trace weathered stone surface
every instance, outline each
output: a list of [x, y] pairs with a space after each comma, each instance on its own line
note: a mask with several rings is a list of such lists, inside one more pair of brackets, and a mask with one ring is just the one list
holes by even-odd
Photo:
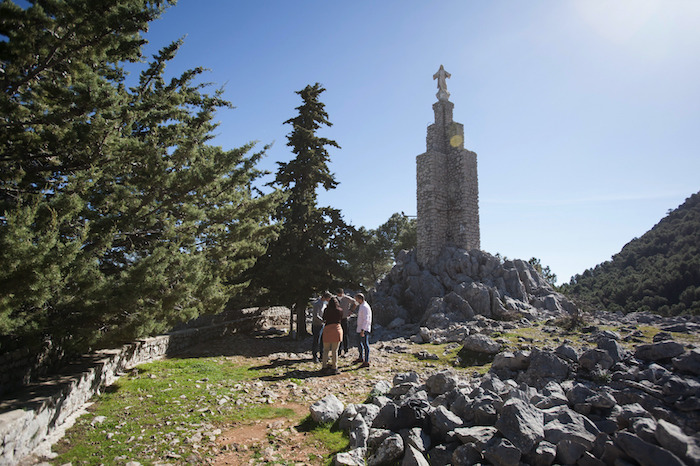
[[529, 367], [525, 373], [526, 377], [530, 382], [542, 384], [550, 380], [562, 381], [568, 377], [570, 368], [564, 361], [553, 353], [546, 351], [542, 351], [538, 349], [534, 349], [531, 353]]
[[649, 361], [659, 361], [673, 358], [679, 356], [685, 352], [683, 345], [674, 341], [662, 341], [656, 343], [641, 345], [636, 348], [635, 355], [636, 358]]
[[370, 428], [369, 435], [367, 443], [370, 450], [376, 450], [383, 441], [391, 435], [392, 435], [392, 431], [387, 429], [375, 428]]
[[542, 440], [537, 446], [531, 453], [529, 456], [529, 461], [532, 466], [549, 466], [553, 463], [556, 456], [557, 446], [549, 442]]
[[579, 357], [576, 349], [571, 346], [566, 344], [563, 344], [555, 349], [555, 354], [561, 357], [569, 360], [573, 362], [577, 362]]
[[512, 371], [519, 371], [527, 369], [529, 364], [530, 352], [528, 351], [519, 351], [515, 352], [502, 352], [497, 354], [494, 359], [492, 365], [492, 370], [496, 370], [504, 369]]
[[429, 466], [430, 464], [423, 454], [422, 452], [410, 445], [405, 446], [405, 453], [401, 462], [401, 466]]
[[678, 370], [683, 372], [690, 373], [697, 375], [700, 375], [700, 349], [696, 348], [673, 359], [673, 366]]
[[656, 466], [660, 465], [669, 466], [681, 466], [685, 464], [675, 455], [669, 451], [663, 448], [644, 441], [635, 435], [627, 432], [619, 432], [615, 438], [615, 444], [621, 448], [624, 452], [636, 461], [642, 466]]
[[325, 423], [334, 422], [339, 419], [344, 410], [344, 405], [335, 395], [331, 394], [312, 404], [310, 408], [310, 413], [313, 420], [318, 423]]
[[337, 453], [335, 457], [333, 462], [334, 466], [365, 466], [365, 459], [366, 449], [362, 448], [357, 448], [346, 452]]
[[447, 371], [441, 371], [429, 377], [426, 381], [426, 386], [430, 394], [434, 396], [443, 394], [453, 389], [457, 386], [457, 377], [453, 374]]
[[377, 466], [385, 464], [388, 464], [401, 458], [404, 452], [404, 444], [403, 440], [399, 434], [392, 434], [381, 443], [374, 454], [368, 459], [367, 464], [369, 466]]
[[593, 446], [599, 431], [590, 419], [566, 407], [557, 407], [543, 412], [547, 421], [544, 426], [544, 438], [549, 442], [556, 445], [561, 441], [566, 439], [577, 442], [585, 446], [585, 450], [590, 450]]
[[369, 435], [369, 428], [361, 414], [357, 414], [351, 422], [349, 433], [349, 444], [351, 448], [366, 448]]
[[453, 451], [451, 466], [470, 466], [481, 463], [483, 461], [483, 457], [481, 453], [481, 448], [477, 448], [472, 444], [465, 444], [458, 447]]
[[597, 345], [599, 349], [605, 350], [615, 363], [619, 362], [626, 358], [628, 352], [618, 343], [619, 337], [613, 338], [603, 337], [598, 339]]
[[585, 446], [575, 441], [568, 439], [564, 439], [557, 443], [557, 450], [556, 459], [562, 464], [575, 464], [578, 460], [587, 450]]
[[400, 432], [406, 446], [411, 446], [421, 452], [425, 452], [429, 450], [431, 446], [431, 441], [430, 436], [426, 433], [424, 429], [417, 427], [413, 427], [415, 428], [405, 429]]
[[683, 460], [688, 464], [697, 466], [700, 465], [700, 445], [697, 439], [687, 435], [676, 425], [659, 418], [656, 425], [656, 429], [654, 433], [655, 438], [659, 445], [667, 449]]
[[479, 448], [483, 449], [488, 442], [495, 436], [498, 431], [495, 427], [489, 426], [473, 426], [471, 427], [463, 427], [455, 428], [454, 431], [457, 438], [464, 444], [470, 443], [474, 444]]
[[458, 445], [446, 444], [440, 444], [435, 446], [428, 452], [427, 457], [429, 462], [431, 466], [442, 466], [450, 464], [454, 452]]
[[524, 401], [518, 398], [514, 398], [507, 401], [504, 405], [499, 418], [496, 423], [495, 427], [523, 453], [529, 452], [540, 440], [544, 439], [544, 418], [542, 413], [539, 409]]
[[485, 459], [495, 466], [510, 466], [518, 464], [521, 456], [521, 451], [506, 438], [497, 439], [497, 440], [487, 447], [484, 453]]
[[444, 436], [449, 432], [463, 425], [463, 420], [443, 406], [439, 406], [431, 413], [432, 428], [433, 426], [434, 431]]
[[578, 361], [581, 366], [590, 371], [592, 371], [597, 368], [605, 370], [610, 369], [614, 363], [612, 358], [607, 351], [600, 349], [592, 349], [585, 352], [580, 356]]
[[470, 351], [492, 355], [497, 354], [501, 348], [501, 344], [487, 336], [482, 334], [468, 335], [463, 342], [464, 348]]

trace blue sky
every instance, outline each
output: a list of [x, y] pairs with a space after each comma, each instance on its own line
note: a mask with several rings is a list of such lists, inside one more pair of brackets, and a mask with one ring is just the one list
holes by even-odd
[[337, 141], [342, 149], [331, 149], [331, 168], [340, 184], [334, 191], [319, 193], [319, 203], [341, 209], [348, 223], [375, 229], [395, 212], [416, 213], [415, 157], [425, 151], [426, 127], [433, 122], [436, 82], [431, 78], [442, 63], [453, 76], [446, 82], [455, 107], [453, 119], [465, 125], [465, 147], [478, 154], [482, 250], [515, 258], [538, 257], [558, 275], [560, 283], [608, 259], [635, 237], [641, 236], [700, 187], [700, 2], [668, 0], [567, 1], [553, 0], [518, 1], [314, 0], [180, 0], [147, 32], [148, 54], [184, 35], [186, 41], [168, 70], [174, 74], [198, 65], [210, 69], [205, 79], [225, 88], [225, 97], [237, 108], [219, 112], [216, 144], [231, 149], [253, 140], [273, 145], [260, 167], [275, 171], [277, 161], [287, 161], [293, 156], [286, 145], [290, 126], [283, 124], [301, 103], [296, 91], [318, 81], [328, 90], [321, 96], [333, 126], [319, 133]]

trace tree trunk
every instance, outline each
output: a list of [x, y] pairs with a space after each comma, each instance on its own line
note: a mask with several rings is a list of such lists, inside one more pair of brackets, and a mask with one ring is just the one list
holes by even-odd
[[296, 315], [297, 320], [296, 324], [297, 334], [297, 339], [302, 339], [308, 336], [307, 328], [306, 323], [306, 310], [307, 304], [309, 300], [306, 297], [302, 299], [299, 299], [295, 305]]
[[292, 305], [288, 308], [290, 309], [290, 321], [289, 334], [290, 336], [293, 335], [294, 327], [294, 323], [295, 307], [296, 306]]

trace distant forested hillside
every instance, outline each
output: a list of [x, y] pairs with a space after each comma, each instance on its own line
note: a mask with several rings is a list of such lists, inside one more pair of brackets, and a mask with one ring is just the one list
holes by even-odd
[[573, 277], [570, 283], [562, 286], [562, 291], [576, 300], [586, 308], [628, 312], [649, 311], [665, 315], [700, 314], [700, 192], [689, 197], [680, 207], [670, 213], [642, 237], [631, 241], [612, 259]]

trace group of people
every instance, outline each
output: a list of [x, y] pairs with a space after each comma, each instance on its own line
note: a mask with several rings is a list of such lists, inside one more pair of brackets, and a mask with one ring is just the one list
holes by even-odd
[[[320, 298], [314, 302], [312, 311], [313, 315], [312, 325], [313, 335], [312, 351], [314, 363], [322, 360], [322, 371], [327, 373], [338, 374], [338, 357], [348, 355], [348, 320], [352, 313], [357, 312], [357, 332], [359, 336], [359, 357], [353, 362], [364, 367], [369, 367], [369, 339], [372, 321], [372, 311], [363, 294], [358, 292], [353, 298], [345, 294], [341, 287], [334, 296], [328, 291], [324, 292]], [[318, 357], [320, 348], [322, 357]]]

